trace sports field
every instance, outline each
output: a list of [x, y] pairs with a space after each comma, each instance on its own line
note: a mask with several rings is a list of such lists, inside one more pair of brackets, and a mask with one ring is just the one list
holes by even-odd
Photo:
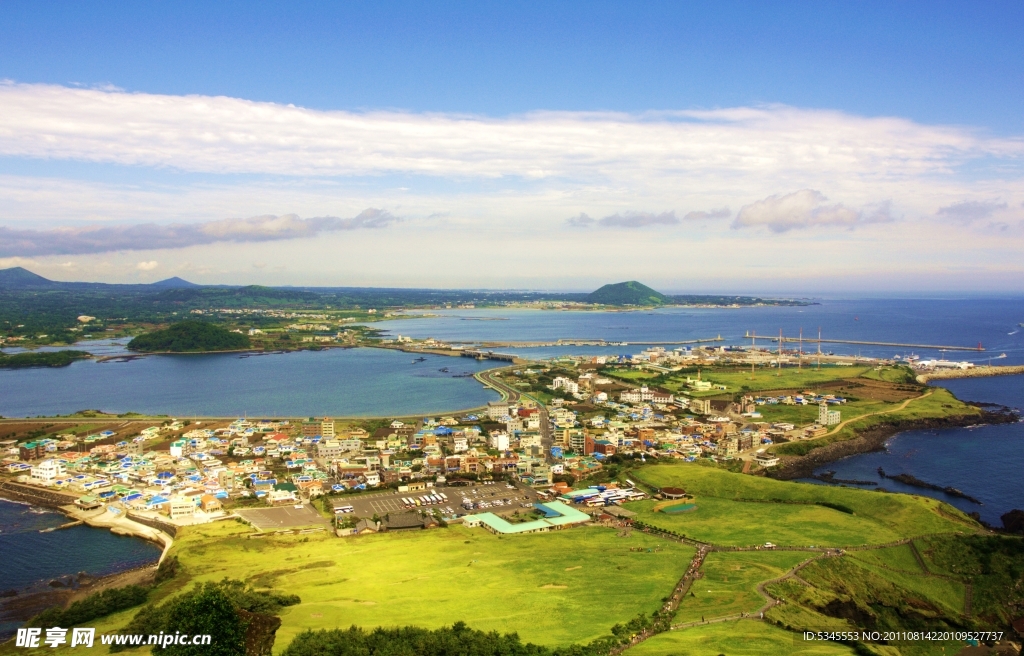
[[686, 569], [695, 551], [690, 547], [635, 532], [620, 538], [616, 530], [600, 527], [583, 527], [549, 533], [499, 537], [485, 531], [460, 527], [343, 539], [313, 536], [247, 539], [248, 527], [224, 522], [183, 531], [173, 547], [186, 571], [196, 580], [218, 580], [226, 576], [300, 595], [302, 604], [284, 610], [276, 645], [281, 649], [301, 630], [359, 625], [364, 627], [414, 625], [434, 628], [462, 620], [474, 629], [518, 632], [524, 641], [554, 646], [587, 641], [607, 634], [611, 626], [657, 609]]
[[776, 655], [801, 656], [848, 656], [855, 653], [852, 648], [832, 643], [807, 642], [797, 633], [784, 630], [765, 622], [749, 620], [739, 620], [689, 628], [681, 631], [671, 631], [659, 634], [624, 652], [629, 656], [752, 656]]
[[751, 546], [768, 542], [788, 546], [850, 546], [887, 543], [908, 536], [976, 530], [977, 525], [959, 511], [947, 504], [925, 497], [781, 481], [733, 473], [694, 463], [679, 463], [647, 467], [631, 474], [654, 487], [674, 486], [683, 488], [695, 496], [696, 511], [672, 515], [653, 511], [654, 500], [626, 504], [628, 508], [639, 512], [641, 521], [714, 544], [734, 546]]
[[753, 613], [764, 606], [767, 601], [755, 590], [758, 583], [780, 577], [792, 568], [815, 554], [806, 552], [782, 552], [758, 551], [754, 552], [713, 552], [707, 556], [702, 569], [704, 576], [693, 583], [689, 593], [682, 602], [673, 623], [678, 624], [743, 613]]

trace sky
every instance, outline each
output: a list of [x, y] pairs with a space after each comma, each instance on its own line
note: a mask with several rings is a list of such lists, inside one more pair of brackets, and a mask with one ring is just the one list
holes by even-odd
[[1024, 88], [1023, 5], [1018, 2], [414, 3], [4, 2], [0, 11], [0, 267], [22, 266], [56, 280], [150, 282], [176, 275], [199, 283], [588, 290], [609, 282], [636, 278], [662, 291], [684, 293], [1020, 293], [1024, 287]]

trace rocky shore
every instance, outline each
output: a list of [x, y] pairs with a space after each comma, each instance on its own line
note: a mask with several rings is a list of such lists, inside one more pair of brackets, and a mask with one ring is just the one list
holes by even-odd
[[1019, 419], [1017, 415], [1008, 411], [984, 411], [979, 415], [973, 415], [935, 419], [909, 420], [897, 420], [879, 424], [859, 434], [856, 438], [832, 443], [816, 449], [803, 456], [783, 456], [779, 467], [767, 475], [780, 480], [788, 480], [813, 477], [815, 469], [849, 456], [885, 449], [883, 444], [893, 436], [899, 433], [911, 430], [953, 428], [987, 424], [1016, 423]]

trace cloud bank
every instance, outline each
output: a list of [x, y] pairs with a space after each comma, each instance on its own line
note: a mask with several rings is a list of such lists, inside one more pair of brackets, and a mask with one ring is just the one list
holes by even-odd
[[830, 172], [874, 178], [942, 173], [968, 159], [987, 156], [1016, 158], [1024, 154], [1024, 142], [1018, 139], [989, 139], [963, 128], [923, 125], [899, 118], [864, 118], [836, 112], [780, 106], [632, 114], [599, 112], [540, 112], [502, 118], [449, 114], [325, 111], [227, 97], [175, 96], [6, 82], [0, 84], [0, 155], [140, 165], [212, 173], [254, 173], [291, 176], [341, 176], [401, 173], [472, 178], [514, 176], [526, 179], [554, 179], [596, 174], [634, 181], [648, 176], [716, 172], [773, 174], [800, 171], [822, 175]]
[[[325, 232], [348, 230], [383, 228], [401, 220], [385, 210], [370, 208], [351, 218], [341, 218], [328, 216], [302, 219], [293, 214], [277, 216], [261, 216], [244, 219], [230, 219], [200, 223], [163, 225], [153, 224], [93, 226], [78, 228], [60, 228], [48, 230], [14, 229], [0, 226], [0, 257], [91, 254], [127, 250], [132, 251], [181, 248], [223, 242], [260, 242], [312, 237]], [[156, 267], [156, 262], [138, 264], [139, 270], [149, 270]]]
[[1008, 208], [1007, 203], [1000, 203], [988, 201], [963, 201], [947, 206], [942, 207], [935, 213], [940, 217], [947, 218], [967, 223], [977, 220], [990, 218], [993, 214], [1000, 210], [1004, 210]]
[[745, 206], [740, 209], [732, 225], [733, 229], [759, 227], [766, 227], [772, 232], [778, 233], [815, 227], [838, 227], [851, 229], [863, 225], [893, 221], [889, 201], [860, 209], [853, 209], [842, 204], [825, 204], [829, 200], [820, 192], [809, 188], [784, 195], [773, 195]]

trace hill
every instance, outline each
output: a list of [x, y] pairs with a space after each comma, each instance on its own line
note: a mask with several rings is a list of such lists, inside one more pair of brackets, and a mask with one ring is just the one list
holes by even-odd
[[188, 281], [176, 276], [174, 277], [151, 283], [151, 287], [172, 288], [196, 288], [202, 286]]
[[585, 301], [591, 303], [609, 305], [662, 305], [671, 301], [668, 297], [637, 281], [629, 281], [621, 283], [607, 284], [586, 296]]
[[0, 269], [0, 287], [5, 288], [47, 287], [59, 284], [52, 281], [27, 270], [22, 267], [12, 267], [14, 268]]
[[133, 339], [126, 347], [130, 350], [144, 352], [199, 352], [239, 350], [249, 348], [251, 344], [249, 338], [243, 334], [235, 333], [216, 325], [198, 321], [182, 321], [166, 328], [141, 335]]

